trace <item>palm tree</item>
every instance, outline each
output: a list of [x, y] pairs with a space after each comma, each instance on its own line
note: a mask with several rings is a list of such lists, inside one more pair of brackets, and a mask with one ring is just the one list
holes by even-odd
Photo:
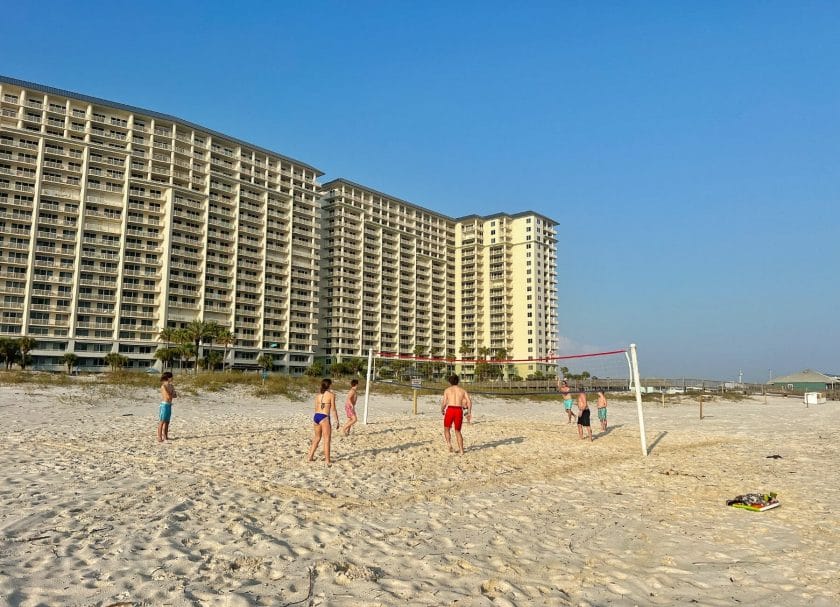
[[222, 367], [224, 371], [227, 359], [228, 348], [235, 343], [235, 337], [228, 327], [219, 326], [215, 339], [217, 343], [223, 345], [224, 349], [224, 352], [222, 360]]
[[[493, 355], [493, 359], [499, 361], [503, 361], [507, 359], [508, 355], [508, 350], [505, 348], [497, 348]], [[509, 362], [505, 367], [498, 365], [498, 371], [496, 375], [503, 378], [504, 373], [503, 369], [507, 368], [507, 374], [509, 378], [512, 374], [512, 366]]]
[[273, 357], [269, 354], [265, 353], [258, 357], [256, 361], [259, 366], [265, 371], [270, 371], [273, 367]]
[[[212, 340], [218, 330], [217, 328], [219, 325], [214, 321], [209, 322], [197, 319], [189, 323], [184, 329], [184, 337], [194, 343], [195, 347], [195, 355], [200, 358], [201, 352], [201, 345], [204, 340]], [[195, 371], [197, 374], [197, 364]]]
[[206, 367], [212, 371], [216, 369], [223, 360], [221, 353], [216, 350], [212, 350], [207, 353], [206, 357]]
[[160, 329], [158, 337], [159, 340], [165, 342], [165, 347], [159, 350], [155, 353], [155, 357], [162, 362], [162, 365], [165, 371], [167, 364], [168, 364], [170, 368], [175, 357], [173, 353], [172, 343], [178, 340], [178, 330], [173, 327], [167, 326]]
[[0, 338], [0, 355], [3, 359], [5, 364], [6, 370], [10, 370], [19, 353], [18, 341], [16, 339], [6, 338]]
[[176, 340], [177, 333], [177, 329], [173, 327], [166, 326], [160, 330], [158, 338], [166, 343], [166, 348], [170, 347], [171, 343]]
[[72, 369], [76, 364], [78, 360], [78, 356], [71, 352], [66, 352], [63, 357], [64, 362], [66, 365], [68, 374], [72, 374]]
[[454, 351], [450, 350], [447, 351], [445, 356], [446, 360], [447, 374], [450, 375], [454, 372], [454, 361], [456, 356]]
[[179, 354], [181, 358], [185, 359], [188, 364], [192, 358], [197, 357], [197, 349], [194, 343], [189, 341], [185, 341], [179, 345], [177, 349]]
[[28, 356], [29, 352], [37, 346], [37, 341], [31, 337], [25, 336], [17, 339], [20, 354], [19, 361], [21, 369], [25, 369], [29, 357]]
[[223, 329], [216, 321], [207, 321], [207, 333], [202, 341], [202, 345], [206, 345], [211, 349], [214, 341]]
[[[416, 358], [424, 356], [425, 352], [425, 347], [418, 344], [413, 349], [413, 356]], [[416, 360], [413, 360], [413, 375], [418, 375], [418, 364]], [[420, 365], [420, 369], [425, 368], [425, 365]]]
[[116, 371], [123, 368], [128, 362], [128, 358], [116, 352], [109, 352], [105, 357], [105, 362], [110, 366], [112, 371]]
[[170, 369], [172, 367], [172, 363], [177, 356], [178, 352], [177, 348], [168, 347], [157, 350], [154, 355], [156, 359], [161, 360], [164, 370], [168, 365]]
[[[445, 363], [439, 360], [435, 360], [431, 363], [432, 373], [435, 378], [440, 376], [441, 372], [445, 367]], [[439, 359], [440, 357], [441, 348], [437, 346], [430, 347], [429, 353], [431, 358], [435, 359]]]
[[351, 374], [356, 375], [361, 375], [362, 371], [367, 371], [367, 360], [363, 358], [359, 357], [353, 357], [346, 361]]

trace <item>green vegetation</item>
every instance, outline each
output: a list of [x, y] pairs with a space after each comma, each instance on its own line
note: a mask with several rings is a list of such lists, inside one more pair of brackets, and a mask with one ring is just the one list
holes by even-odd
[[63, 359], [67, 368], [68, 374], [72, 373], [73, 367], [77, 364], [78, 360], [78, 356], [72, 352], [64, 353]]
[[263, 371], [270, 371], [273, 367], [274, 363], [273, 358], [270, 354], [263, 354], [258, 357], [256, 361], [257, 363]]
[[19, 338], [0, 338], [0, 358], [3, 362], [6, 370], [10, 370], [15, 363], [20, 366], [21, 370], [25, 370], [28, 365], [33, 361], [29, 352], [37, 346], [36, 340], [31, 337], [23, 337]]
[[[176, 361], [181, 365], [183, 360], [188, 368], [192, 367], [194, 374], [198, 374], [199, 369], [205, 369], [213, 371], [223, 368], [229, 348], [235, 341], [234, 337], [229, 328], [220, 325], [214, 321], [205, 321], [197, 320], [192, 322], [184, 328], [178, 329], [167, 327], [161, 330], [157, 339], [165, 344], [155, 353], [155, 357], [163, 363], [164, 368], [171, 369]], [[213, 348], [221, 345], [222, 351]], [[195, 358], [195, 365], [190, 364]]]
[[27, 370], [0, 372], [0, 385], [32, 385], [41, 387], [52, 386], [67, 386], [75, 382], [65, 374], [59, 374], [32, 372]]
[[105, 361], [111, 368], [111, 372], [116, 372], [124, 368], [128, 363], [128, 358], [115, 352], [109, 352], [105, 357]]
[[[175, 374], [176, 386], [182, 395], [196, 396], [203, 392], [222, 392], [233, 389], [243, 389], [256, 398], [286, 397], [292, 400], [303, 400], [316, 393], [323, 374], [295, 377], [274, 373], [263, 382], [260, 373], [235, 371], [227, 373], [203, 371]], [[159, 386], [159, 375], [118, 368], [108, 373], [98, 373], [70, 376], [66, 374], [19, 370], [0, 372], [0, 385], [28, 385], [37, 387], [87, 385], [98, 388], [99, 396], [105, 398], [122, 395], [137, 389], [155, 391]], [[503, 383], [489, 382], [484, 384], [466, 382], [463, 387], [480, 398], [485, 396], [515, 402], [559, 402], [560, 395], [552, 389], [546, 390], [544, 383], [532, 389], [519, 387], [519, 392], [505, 392]], [[377, 381], [372, 385], [372, 393], [381, 396], [395, 395], [409, 400], [412, 396], [413, 390], [409, 382]], [[723, 392], [702, 392], [703, 402], [742, 402], [754, 397], [738, 391]], [[665, 394], [665, 405], [698, 404], [701, 396], [700, 392], [689, 392], [685, 394]], [[442, 378], [432, 380], [424, 379], [419, 393], [423, 395], [440, 395], [449, 384]], [[630, 392], [608, 392], [607, 400], [628, 405], [635, 403], [635, 395]], [[339, 392], [346, 392], [355, 373], [345, 377], [334, 376], [333, 389]], [[644, 393], [641, 400], [649, 406], [661, 405], [663, 401], [662, 393]], [[595, 394], [589, 394], [590, 402]]]

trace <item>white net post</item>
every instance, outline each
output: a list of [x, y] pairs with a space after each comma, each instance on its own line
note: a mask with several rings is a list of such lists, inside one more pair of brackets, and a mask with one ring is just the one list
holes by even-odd
[[625, 355], [628, 367], [628, 391], [632, 391], [634, 383], [633, 376], [633, 366], [631, 361], [629, 352], [625, 351]]
[[365, 393], [364, 407], [363, 424], [366, 425], [368, 417], [368, 409], [370, 388], [373, 359], [373, 350], [369, 349], [368, 361], [366, 374]]
[[637, 357], [636, 344], [630, 344], [630, 355], [632, 375], [632, 380], [635, 390], [636, 400], [640, 431], [640, 438], [643, 455], [647, 458], [648, 452], [643, 414], [642, 401]]

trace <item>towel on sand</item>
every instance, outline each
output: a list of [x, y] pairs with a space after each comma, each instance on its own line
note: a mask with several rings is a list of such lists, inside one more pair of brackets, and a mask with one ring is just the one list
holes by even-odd
[[748, 493], [750, 494], [740, 495], [732, 499], [726, 501], [726, 504], [733, 507], [755, 511], [762, 511], [771, 509], [780, 506], [780, 502], [776, 499], [777, 493]]

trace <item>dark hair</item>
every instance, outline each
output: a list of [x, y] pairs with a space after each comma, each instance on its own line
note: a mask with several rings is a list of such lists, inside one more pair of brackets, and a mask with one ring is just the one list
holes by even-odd
[[328, 390], [331, 385], [332, 381], [328, 378], [326, 378], [322, 380], [320, 388], [320, 393], [324, 393]]
[[354, 379], [350, 382], [351, 384], [351, 388], [352, 386], [356, 386], [359, 384], [359, 380], [358, 379]]
[[456, 374], [454, 374], [448, 378], [449, 383], [454, 386], [459, 384], [459, 376]]
[[169, 380], [173, 378], [173, 373], [168, 371], [162, 374], [160, 379], [161, 383], [162, 383]]

